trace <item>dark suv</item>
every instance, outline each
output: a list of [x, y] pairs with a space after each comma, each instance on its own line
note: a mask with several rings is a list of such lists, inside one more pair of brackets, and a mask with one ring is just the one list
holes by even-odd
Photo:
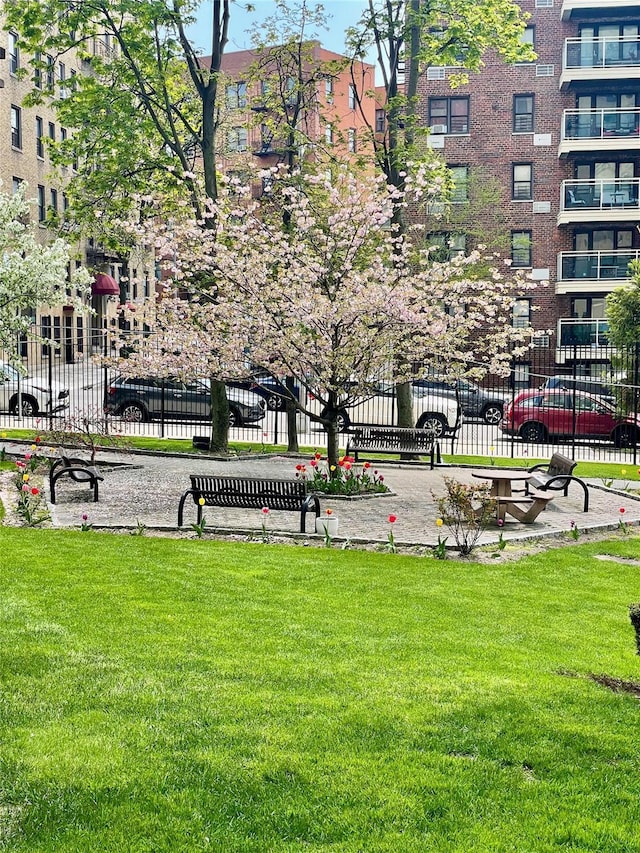
[[[187, 382], [172, 379], [119, 377], [108, 387], [105, 413], [119, 416], [130, 422], [141, 422], [161, 418], [168, 420], [211, 420], [210, 388], [208, 380], [198, 380]], [[262, 420], [265, 416], [266, 402], [253, 392], [227, 386], [230, 426], [240, 426]]]
[[413, 381], [415, 386], [426, 389], [432, 394], [452, 395], [457, 393], [460, 405], [464, 416], [468, 418], [481, 418], [486, 424], [497, 425], [502, 420], [506, 399], [504, 395], [487, 391], [465, 378], [449, 381], [430, 377]]

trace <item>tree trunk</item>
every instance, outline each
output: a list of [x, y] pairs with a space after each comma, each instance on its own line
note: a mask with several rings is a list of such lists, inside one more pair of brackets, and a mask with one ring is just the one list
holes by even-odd
[[[299, 452], [299, 447], [297, 425], [297, 417], [298, 409], [293, 400], [286, 400], [287, 429], [288, 443], [287, 451], [291, 453], [295, 453]], [[293, 377], [286, 377], [285, 382], [288, 391], [294, 396], [295, 390], [295, 383]]]
[[337, 476], [338, 470], [339, 448], [339, 435], [337, 419], [334, 412], [329, 424], [325, 424], [327, 436], [327, 458], [329, 470], [329, 476], [333, 477]]
[[210, 450], [219, 453], [228, 453], [229, 408], [226, 392], [226, 387], [224, 382], [212, 378], [210, 383], [211, 405], [211, 431]]
[[405, 382], [396, 385], [397, 415], [397, 425], [400, 427], [414, 427], [413, 399], [411, 383]]

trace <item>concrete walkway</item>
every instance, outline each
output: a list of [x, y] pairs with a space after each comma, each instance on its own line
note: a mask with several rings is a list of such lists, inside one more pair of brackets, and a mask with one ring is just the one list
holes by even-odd
[[[57, 504], [50, 507], [53, 525], [57, 527], [79, 527], [84, 512], [95, 528], [135, 528], [138, 522], [149, 530], [177, 530], [177, 509], [180, 496], [189, 486], [189, 473], [288, 478], [294, 476], [296, 462], [309, 460], [283, 457], [242, 457], [231, 460], [215, 460], [202, 457], [103, 453], [99, 458], [100, 463], [113, 465], [105, 470], [98, 503], [93, 503], [89, 491], [63, 478], [57, 485]], [[445, 495], [444, 478], [450, 477], [465, 483], [478, 483], [469, 468], [439, 467], [433, 471], [418, 465], [384, 462], [377, 465], [393, 494], [354, 501], [321, 496], [321, 510], [331, 507], [340, 520], [337, 540], [349, 539], [353, 542], [386, 542], [389, 529], [389, 515], [395, 515], [394, 534], [397, 542], [405, 546], [426, 546], [434, 544], [439, 534], [447, 535], [447, 530], [436, 526], [438, 511], [433, 496]], [[502, 531], [505, 540], [551, 535], [564, 542], [573, 520], [580, 530], [615, 529], [621, 517], [629, 524], [637, 525], [640, 521], [640, 499], [625, 492], [605, 489], [599, 480], [590, 482], [590, 512], [583, 514], [583, 491], [576, 483], [570, 486], [568, 498], [559, 493], [533, 524], [523, 524], [508, 519]], [[261, 510], [210, 508], [205, 511], [208, 531], [254, 533], [260, 535], [262, 522]], [[293, 536], [300, 530], [298, 513], [273, 511], [269, 519], [269, 530]], [[191, 532], [190, 523], [195, 520], [196, 507], [188, 501], [185, 513], [185, 531]], [[479, 544], [488, 544], [497, 540], [500, 530], [496, 525], [486, 531]], [[25, 448], [17, 446], [6, 450], [22, 454]], [[309, 528], [314, 524], [309, 516]]]

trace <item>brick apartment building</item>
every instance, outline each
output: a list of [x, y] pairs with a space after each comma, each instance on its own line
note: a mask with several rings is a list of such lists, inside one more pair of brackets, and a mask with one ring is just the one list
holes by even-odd
[[[226, 107], [221, 134], [220, 150], [223, 170], [249, 179], [261, 170], [300, 159], [312, 160], [320, 154], [342, 160], [362, 155], [372, 157], [371, 132], [375, 124], [374, 66], [359, 62], [353, 78], [342, 57], [314, 41], [292, 46], [290, 52], [282, 48], [266, 51], [243, 50], [224, 53], [221, 68], [226, 78]], [[295, 122], [295, 151], [290, 143], [289, 131]], [[262, 191], [258, 184], [255, 192]]]
[[[520, 0], [520, 7], [530, 15], [524, 39], [534, 45], [536, 61], [507, 67], [494, 55], [486, 56], [483, 70], [453, 90], [448, 79], [453, 69], [430, 67], [422, 77], [420, 91], [423, 121], [430, 129], [429, 145], [443, 155], [457, 182], [454, 201], [462, 202], [475, 169], [495, 177], [500, 187], [501, 214], [508, 234], [513, 266], [528, 269], [540, 285], [520, 299], [513, 314], [515, 324], [531, 323], [540, 333], [530, 359], [517, 367], [516, 381], [528, 385], [537, 361], [555, 365], [557, 371], [599, 375], [610, 365], [606, 346], [605, 296], [627, 280], [628, 263], [640, 254], [640, 4], [609, 0]], [[464, 243], [464, 234], [455, 233], [450, 240], [457, 247]]]

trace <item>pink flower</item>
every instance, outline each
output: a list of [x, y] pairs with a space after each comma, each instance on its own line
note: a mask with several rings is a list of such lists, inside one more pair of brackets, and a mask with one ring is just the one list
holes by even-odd
[[397, 516], [396, 515], [390, 514], [388, 518], [389, 523], [392, 524], [396, 522], [397, 518]]
[[270, 511], [269, 508], [265, 506], [264, 508], [263, 506], [261, 511], [264, 516], [270, 515], [269, 514]]
[[310, 464], [313, 468], [317, 467], [318, 462], [317, 462], [316, 458], [312, 458], [314, 459], [311, 459]]
[[83, 522], [86, 522], [88, 519], [88, 515], [87, 513], [83, 513], [81, 517]]
[[29, 492], [29, 486], [25, 483], [22, 487], [22, 491], [26, 493]]
[[498, 519], [497, 523], [500, 527], [504, 526], [505, 523], [503, 519]]

